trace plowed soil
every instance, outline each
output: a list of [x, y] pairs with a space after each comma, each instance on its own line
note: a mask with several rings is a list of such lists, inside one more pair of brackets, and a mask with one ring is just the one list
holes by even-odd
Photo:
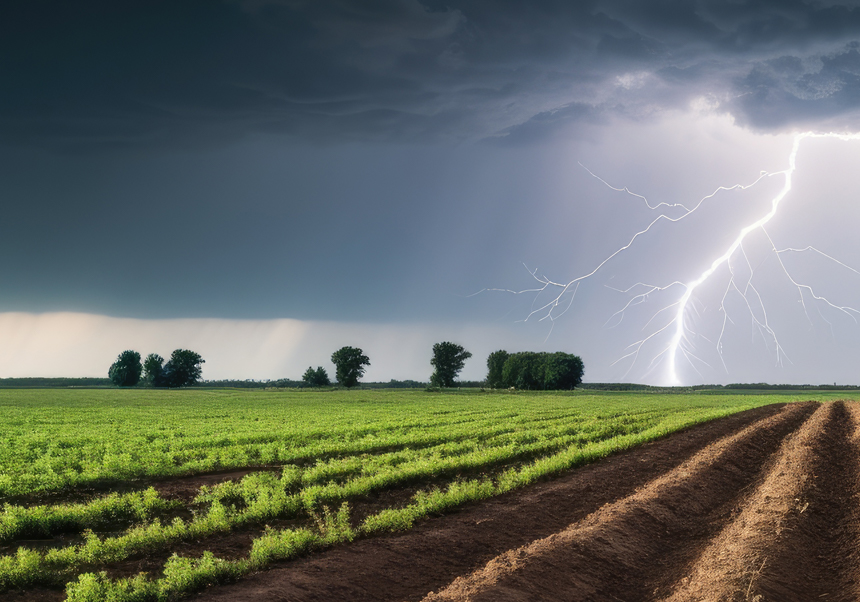
[[569, 472], [552, 480], [424, 521], [408, 532], [364, 539], [293, 561], [281, 563], [232, 584], [211, 587], [192, 597], [196, 601], [329, 601], [452, 602], [665, 600], [752, 601], [860, 600], [860, 404], [854, 402], [804, 403], [762, 407], [707, 423]]
[[194, 597], [195, 601], [383, 601], [466, 602], [617, 600], [728, 601], [860, 600], [860, 405], [853, 402], [807, 403], [761, 408], [702, 425], [569, 473], [557, 479], [427, 521], [407, 533], [363, 540], [300, 560], [281, 564], [230, 585], [210, 588]]

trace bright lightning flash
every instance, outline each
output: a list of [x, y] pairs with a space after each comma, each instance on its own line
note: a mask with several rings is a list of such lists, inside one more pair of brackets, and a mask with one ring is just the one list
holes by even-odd
[[749, 189], [765, 178], [783, 175], [784, 185], [771, 201], [769, 211], [741, 229], [732, 243], [693, 281], [684, 283], [679, 281], [660, 286], [640, 282], [619, 292], [634, 294], [630, 301], [609, 319], [620, 321], [631, 306], [645, 302], [650, 294], [677, 288], [682, 292], [676, 301], [656, 312], [646, 327], [658, 322], [646, 336], [628, 346], [626, 353], [615, 362], [630, 361], [629, 373], [646, 344], [662, 333], [671, 333], [670, 342], [651, 358], [647, 372], [651, 372], [658, 365], [665, 364], [665, 381], [673, 386], [681, 383], [678, 374], [678, 361], [682, 359], [698, 372], [696, 362], [708, 365], [694, 354], [693, 333], [688, 323], [689, 312], [695, 311], [694, 294], [725, 263], [731, 276], [720, 305], [723, 323], [716, 349], [725, 369], [722, 353], [722, 342], [729, 316], [725, 306], [726, 297], [733, 291], [739, 293], [745, 302], [754, 325], [762, 335], [774, 345], [777, 364], [788, 358], [768, 320], [763, 299], [753, 284], [751, 275], [741, 281], [732, 265], [732, 257], [740, 256], [752, 275], [753, 269], [742, 244], [753, 231], [761, 231], [769, 242], [781, 269], [799, 293], [804, 313], [807, 309], [804, 293], [813, 299], [849, 316], [856, 322], [860, 311], [851, 307], [839, 305], [816, 293], [811, 286], [797, 281], [789, 272], [781, 257], [784, 253], [813, 252], [859, 275], [858, 271], [814, 247], [778, 249], [765, 227], [776, 214], [782, 201], [792, 189], [792, 178], [796, 169], [796, 157], [802, 141], [808, 138], [833, 138], [846, 141], [860, 139], [860, 134], [819, 133], [807, 132], [795, 135], [786, 170], [772, 173], [763, 172], [750, 184], [721, 187], [691, 206], [663, 203], [652, 205], [644, 197], [624, 188], [616, 188], [583, 166], [589, 174], [613, 190], [623, 192], [642, 200], [649, 210], [678, 207], [682, 212], [676, 217], [661, 214], [632, 236], [628, 243], [612, 253], [590, 271], [566, 283], [555, 282], [533, 270], [528, 271], [541, 285], [536, 288], [517, 291], [505, 289], [488, 289], [518, 294], [533, 293], [536, 299], [548, 290], [558, 292], [549, 301], [533, 307], [525, 320], [539, 315], [539, 320], [555, 321], [570, 308], [580, 284], [596, 275], [607, 263], [629, 249], [660, 221], [679, 222], [697, 211], [707, 201], [722, 191]]

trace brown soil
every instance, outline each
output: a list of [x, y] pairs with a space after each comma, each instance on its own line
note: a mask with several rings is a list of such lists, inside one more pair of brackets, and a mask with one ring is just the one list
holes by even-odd
[[858, 455], [860, 406], [836, 402], [823, 407], [792, 437], [784, 443], [770, 471], [719, 535], [704, 549], [668, 598], [673, 601], [702, 600], [738, 601], [791, 600], [835, 600], [852, 601], [860, 599], [860, 559], [857, 548], [859, 525], [858, 518]]
[[178, 477], [145, 483], [145, 487], [153, 487], [163, 498], [171, 500], [179, 500], [185, 503], [190, 503], [197, 495], [202, 486], [213, 486], [227, 481], [240, 480], [245, 476], [253, 472], [260, 472], [266, 470], [280, 470], [280, 467], [256, 467], [250, 468], [189, 476]]
[[3, 602], [60, 602], [65, 599], [65, 595], [63, 591], [59, 591], [54, 589], [42, 588], [33, 588], [25, 591], [5, 591], [1, 594]]
[[818, 430], [823, 423], [826, 433], [840, 421], [832, 417], [823, 422], [817, 417], [851, 413], [843, 405], [810, 403], [756, 409], [703, 425], [570, 472], [554, 480], [471, 506], [451, 515], [425, 521], [407, 533], [366, 539], [292, 562], [283, 563], [235, 583], [209, 589], [192, 598], [197, 601], [289, 600], [294, 601], [544, 600], [650, 600], [667, 596], [689, 573], [711, 541], [721, 533], [776, 466], [790, 435], [800, 428]]

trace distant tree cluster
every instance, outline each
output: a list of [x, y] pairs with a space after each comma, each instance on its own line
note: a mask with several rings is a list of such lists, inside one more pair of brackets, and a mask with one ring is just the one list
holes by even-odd
[[327, 372], [322, 366], [318, 366], [315, 370], [313, 367], [308, 367], [307, 371], [303, 374], [302, 379], [305, 383], [312, 387], [323, 387], [331, 385], [331, 382]]
[[581, 383], [584, 372], [584, 365], [580, 357], [569, 353], [525, 352], [511, 353], [501, 350], [489, 354], [487, 362], [488, 369], [487, 384], [493, 388], [512, 388], [531, 390], [549, 390], [572, 389]]
[[[512, 353], [501, 350], [490, 354], [487, 360], [488, 372], [486, 384], [492, 388], [510, 388], [538, 390], [572, 389], [581, 383], [584, 370], [583, 361], [577, 356], [565, 353], [526, 352]], [[184, 349], [176, 349], [168, 361], [153, 352], [141, 362], [141, 354], [132, 350], [123, 351], [107, 372], [111, 383], [121, 387], [131, 387], [140, 384], [161, 388], [177, 388], [196, 384], [201, 380], [203, 359], [198, 353]], [[457, 343], [445, 341], [433, 345], [431, 363], [434, 369], [429, 382], [433, 387], [444, 388], [458, 386], [457, 377], [472, 354]], [[348, 388], [357, 386], [370, 361], [361, 348], [345, 346], [332, 353], [331, 360], [335, 367], [336, 380], [339, 385]], [[326, 368], [309, 366], [299, 382], [286, 379], [276, 381], [211, 381], [228, 386], [255, 387], [326, 387], [332, 384]], [[413, 381], [392, 381], [382, 386], [395, 387], [424, 385]]]
[[108, 373], [109, 378], [114, 385], [122, 387], [129, 387], [137, 385], [142, 381], [149, 386], [176, 388], [195, 384], [200, 380], [202, 373], [202, 368], [201, 364], [205, 362], [200, 355], [193, 351], [182, 349], [176, 349], [166, 364], [161, 356], [153, 353], [148, 355], [141, 365], [141, 355], [135, 351], [129, 350], [122, 352], [111, 366]]
[[378, 388], [402, 389], [415, 388], [424, 388], [429, 384], [426, 382], [416, 381], [411, 379], [401, 380], [392, 379], [387, 382], [367, 383]]
[[278, 379], [274, 380], [270, 379], [259, 380], [251, 379], [203, 379], [197, 384], [205, 387], [220, 388], [262, 389], [273, 388], [300, 388], [307, 385], [302, 380]]
[[89, 377], [12, 377], [10, 378], [0, 378], [0, 389], [7, 388], [97, 388], [108, 387], [113, 384], [109, 378]]

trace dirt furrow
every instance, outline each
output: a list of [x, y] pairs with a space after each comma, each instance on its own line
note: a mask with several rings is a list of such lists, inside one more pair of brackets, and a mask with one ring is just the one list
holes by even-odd
[[766, 468], [785, 437], [803, 423], [817, 406], [793, 406], [782, 414], [756, 424], [710, 445], [674, 469], [654, 480], [634, 494], [607, 505], [583, 520], [557, 533], [501, 555], [471, 575], [459, 578], [443, 590], [424, 597], [425, 602], [580, 600], [651, 600], [660, 588], [677, 580], [679, 569], [696, 556], [697, 550], [729, 517], [725, 513]]
[[837, 600], [851, 601], [860, 599], [858, 541], [858, 446], [860, 442], [860, 409], [857, 405], [834, 402], [823, 407], [792, 437], [785, 442], [771, 471], [740, 508], [737, 516], [707, 548], [666, 602], [692, 601]]
[[[385, 601], [421, 600], [428, 591], [444, 587], [457, 577], [472, 572], [500, 554], [562, 530], [606, 505], [633, 494], [635, 490], [671, 471], [708, 446], [743, 429], [746, 446], [734, 463], [726, 462], [714, 472], [723, 474], [722, 481], [733, 483], [735, 490], [752, 480], [766, 457], [779, 446], [780, 440], [810, 416], [818, 404], [810, 403], [762, 407], [698, 426], [570, 472], [553, 481], [539, 484], [465, 509], [452, 515], [423, 522], [407, 533], [363, 540], [311, 557], [280, 565], [231, 585], [213, 588], [196, 596], [194, 600], [277, 600], [304, 601], [316, 600]], [[701, 490], [697, 498], [712, 497], [709, 484], [701, 482], [692, 488]], [[641, 562], [649, 566], [660, 560], [652, 557]], [[678, 507], [688, 504], [687, 500], [677, 500]], [[694, 514], [700, 511], [691, 507], [688, 512]], [[550, 594], [548, 599], [565, 599]]]

